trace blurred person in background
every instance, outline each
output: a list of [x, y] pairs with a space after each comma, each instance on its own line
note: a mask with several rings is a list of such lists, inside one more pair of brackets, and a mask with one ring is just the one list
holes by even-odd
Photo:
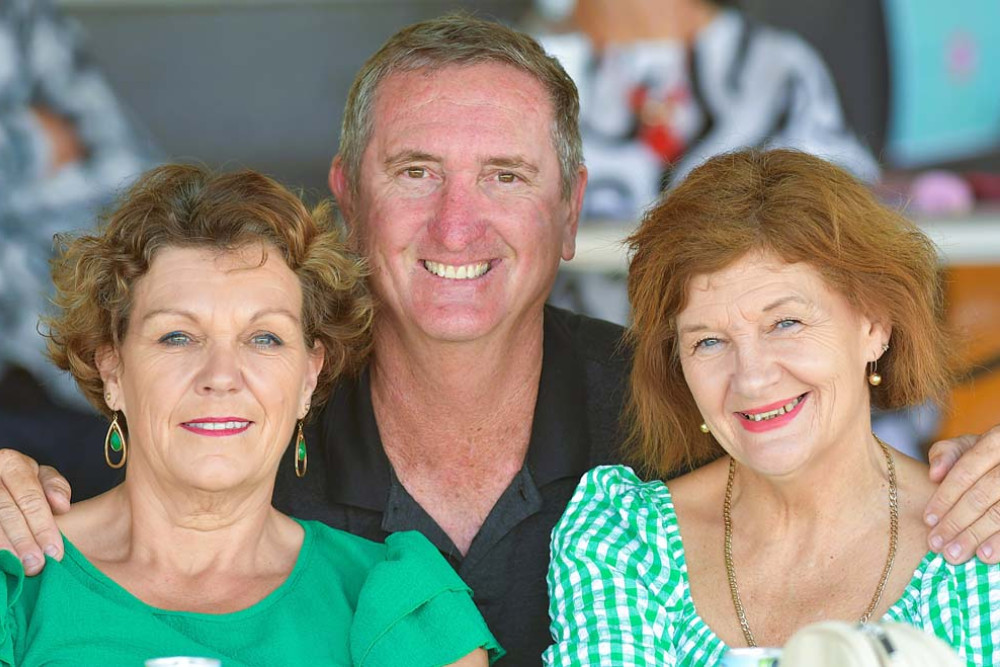
[[77, 26], [58, 13], [50, 0], [5, 0], [0, 3], [0, 430], [6, 443], [17, 443], [44, 462], [58, 462], [75, 484], [81, 499], [108, 487], [113, 478], [108, 470], [66, 443], [87, 435], [95, 437], [105, 428], [68, 377], [52, 366], [44, 356], [44, 340], [37, 332], [38, 317], [46, 311], [50, 291], [49, 264], [54, 233], [91, 227], [99, 210], [111, 202], [116, 191], [151, 164], [156, 152], [122, 107], [104, 77], [88, 57]]
[[[543, 45], [564, 62], [580, 88], [582, 137], [590, 179], [582, 217], [596, 220], [633, 221], [661, 190], [679, 183], [693, 168], [713, 155], [742, 147], [790, 147], [818, 155], [843, 166], [866, 182], [878, 178], [879, 164], [847, 125], [834, 81], [817, 51], [794, 33], [760, 24], [721, 0], [538, 0], [535, 7], [553, 30], [541, 38]], [[623, 280], [619, 277], [563, 275], [556, 288], [556, 302], [588, 314], [621, 323], [627, 322], [628, 307]]]

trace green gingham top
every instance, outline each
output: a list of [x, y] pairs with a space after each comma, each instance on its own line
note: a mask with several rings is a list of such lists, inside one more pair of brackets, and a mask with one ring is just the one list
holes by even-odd
[[[662, 481], [643, 483], [629, 467], [604, 465], [584, 475], [566, 511], [553, 533], [552, 556], [548, 579], [552, 636], [555, 642], [543, 655], [546, 665], [717, 665], [728, 648], [698, 615], [691, 597], [685, 555], [671, 494]], [[883, 619], [905, 623], [935, 634], [960, 652], [972, 666], [1000, 664], [1000, 566], [984, 564], [977, 560], [954, 567], [937, 554], [927, 553], [904, 592], [886, 613]]]

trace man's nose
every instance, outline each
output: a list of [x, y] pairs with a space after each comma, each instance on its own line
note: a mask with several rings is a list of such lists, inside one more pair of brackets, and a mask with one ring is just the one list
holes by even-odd
[[227, 345], [214, 345], [205, 351], [204, 363], [199, 373], [197, 384], [199, 392], [206, 395], [238, 391], [243, 386], [244, 380], [239, 350]]
[[484, 196], [478, 189], [474, 180], [455, 177], [447, 180], [442, 187], [430, 226], [431, 236], [446, 249], [457, 252], [463, 250], [482, 235], [485, 226], [483, 220], [484, 209], [483, 204]]

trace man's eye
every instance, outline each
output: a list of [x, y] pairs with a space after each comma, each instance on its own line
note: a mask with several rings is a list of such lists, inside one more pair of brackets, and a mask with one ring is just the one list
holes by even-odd
[[182, 332], [171, 332], [161, 337], [158, 342], [170, 346], [182, 346], [191, 342], [191, 337]]
[[263, 334], [258, 334], [252, 337], [252, 342], [256, 347], [267, 348], [276, 347], [282, 345], [283, 343], [280, 338], [270, 333], [261, 333]]
[[418, 179], [423, 178], [426, 174], [426, 169], [422, 167], [408, 167], [403, 171], [407, 176], [414, 179]]
[[516, 182], [518, 180], [518, 176], [516, 174], [509, 172], [500, 172], [497, 177], [499, 182], [508, 184]]

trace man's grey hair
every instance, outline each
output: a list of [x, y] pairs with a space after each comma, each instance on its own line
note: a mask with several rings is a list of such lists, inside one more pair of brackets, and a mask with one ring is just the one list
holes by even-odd
[[470, 66], [485, 63], [499, 63], [511, 66], [528, 74], [538, 81], [548, 93], [554, 116], [552, 135], [560, 166], [562, 196], [567, 200], [571, 197], [583, 159], [582, 146], [579, 128], [579, 100], [576, 86], [556, 59], [548, 55], [532, 37], [495, 22], [481, 19], [462, 13], [454, 13], [405, 27], [391, 37], [362, 67], [351, 86], [344, 112], [339, 152], [351, 193], [356, 196], [359, 191], [362, 156], [372, 136], [375, 99], [381, 82], [393, 74], [420, 70], [433, 71], [454, 66]]

